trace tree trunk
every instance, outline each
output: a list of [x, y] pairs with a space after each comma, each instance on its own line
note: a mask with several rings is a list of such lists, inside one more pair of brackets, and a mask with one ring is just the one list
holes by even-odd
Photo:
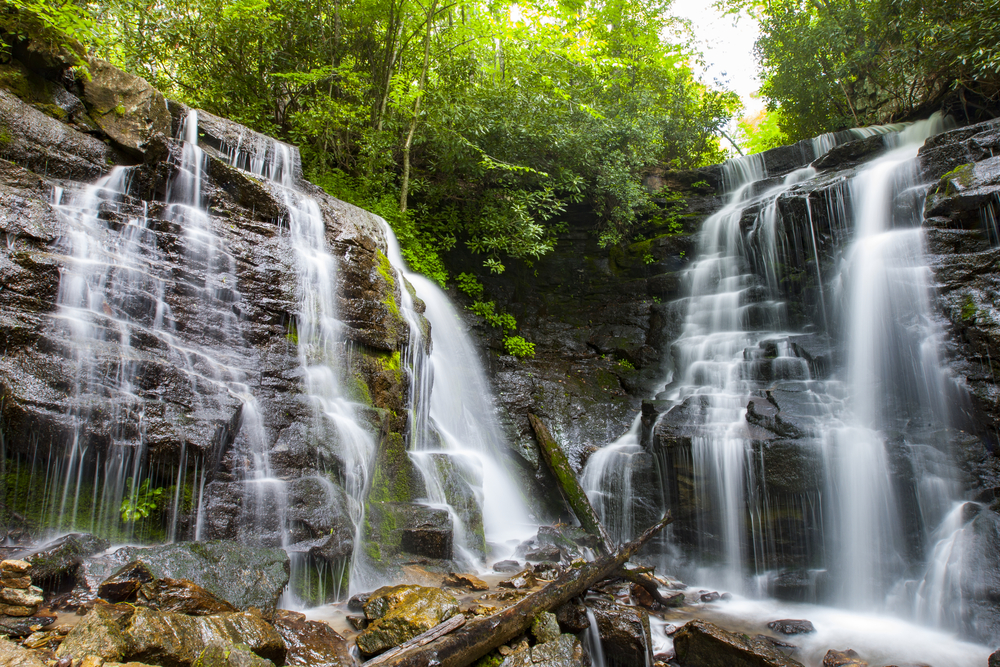
[[418, 95], [414, 101], [413, 114], [403, 150], [403, 169], [400, 198], [400, 211], [405, 213], [407, 209], [410, 167], [410, 153], [419, 113], [421, 100], [426, 82], [429, 65], [429, 56], [433, 19], [436, 10], [437, 0], [432, 0], [426, 16], [426, 29], [424, 43], [424, 59], [418, 86]]
[[607, 554], [612, 553], [613, 545], [601, 522], [576, 476], [568, 460], [546, 426], [537, 416], [529, 413], [528, 418], [534, 430], [544, 458], [557, 481], [560, 492], [575, 514], [585, 530], [597, 538], [601, 552]]
[[495, 648], [526, 632], [538, 614], [555, 608], [582, 594], [595, 583], [616, 572], [649, 540], [673, 520], [668, 512], [663, 519], [648, 529], [636, 539], [612, 554], [570, 570], [551, 583], [513, 605], [488, 617], [469, 621], [461, 629], [425, 645], [400, 654], [382, 664], [387, 667], [462, 667], [470, 664]]

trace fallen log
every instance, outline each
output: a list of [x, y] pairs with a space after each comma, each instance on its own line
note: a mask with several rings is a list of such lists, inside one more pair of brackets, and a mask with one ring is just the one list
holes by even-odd
[[644, 588], [656, 602], [666, 608], [678, 607], [683, 605], [685, 597], [683, 594], [677, 594], [668, 598], [663, 596], [659, 591], [657, 583], [654, 579], [645, 572], [633, 570], [629, 570], [623, 567], [614, 574], [623, 578]]
[[606, 555], [613, 552], [612, 542], [577, 478], [568, 459], [549, 430], [539, 418], [529, 412], [528, 417], [537, 439], [544, 459], [557, 481], [560, 492], [586, 531], [597, 538], [599, 549]]
[[526, 632], [538, 614], [555, 608], [582, 594], [595, 583], [616, 572], [648, 541], [673, 520], [669, 512], [665, 517], [633, 541], [624, 545], [614, 553], [568, 571], [553, 582], [509, 607], [487, 617], [470, 621], [458, 630], [422, 646], [409, 649], [380, 664], [384, 667], [465, 667], [490, 651]]
[[463, 626], [466, 622], [465, 615], [458, 614], [427, 631], [410, 639], [396, 647], [363, 663], [361, 667], [374, 667], [385, 664], [400, 654], [417, 647], [422, 646]]

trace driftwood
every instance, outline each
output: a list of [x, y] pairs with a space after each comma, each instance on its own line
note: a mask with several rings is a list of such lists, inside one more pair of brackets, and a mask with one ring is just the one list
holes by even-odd
[[645, 572], [627, 569], [623, 567], [614, 574], [640, 586], [646, 590], [655, 601], [664, 607], [668, 608], [682, 606], [684, 601], [684, 594], [677, 594], [667, 598], [660, 593], [656, 581]]
[[536, 415], [528, 413], [528, 417], [534, 431], [545, 461], [558, 482], [560, 492], [575, 514], [585, 530], [597, 538], [600, 551], [606, 555], [613, 552], [613, 545], [600, 520], [578, 480], [566, 456], [545, 425]]
[[466, 621], [465, 616], [459, 613], [427, 631], [408, 640], [402, 644], [363, 663], [361, 667], [374, 667], [391, 661], [400, 654], [417, 647], [423, 646], [463, 626]]
[[612, 554], [570, 570], [553, 582], [509, 607], [487, 617], [469, 621], [460, 629], [427, 644], [400, 653], [380, 664], [393, 667], [462, 667], [471, 663], [495, 648], [526, 632], [538, 614], [555, 608], [582, 594], [595, 583], [615, 573], [649, 540], [673, 520], [668, 512], [665, 517], [634, 540]]

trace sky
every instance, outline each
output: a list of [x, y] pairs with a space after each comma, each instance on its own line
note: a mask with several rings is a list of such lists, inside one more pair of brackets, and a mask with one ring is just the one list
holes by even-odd
[[744, 103], [746, 115], [751, 115], [764, 108], [761, 100], [750, 97], [758, 89], [757, 64], [753, 54], [753, 47], [759, 32], [756, 22], [748, 17], [725, 16], [719, 10], [715, 9], [711, 0], [674, 0], [671, 6], [673, 15], [690, 19], [698, 47], [704, 54], [707, 67], [701, 76], [706, 83], [717, 81], [740, 96]]

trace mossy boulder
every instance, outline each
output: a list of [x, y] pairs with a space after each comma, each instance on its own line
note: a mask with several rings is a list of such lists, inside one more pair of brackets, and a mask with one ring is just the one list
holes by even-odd
[[410, 639], [432, 628], [459, 613], [458, 600], [440, 589], [413, 585], [382, 587], [375, 591], [364, 605], [365, 615], [371, 622], [357, 638], [357, 645], [362, 653], [369, 656], [381, 653]]
[[117, 144], [129, 152], [140, 154], [146, 141], [156, 133], [171, 135], [171, 118], [165, 98], [145, 80], [116, 68], [106, 61], [94, 58], [88, 60], [90, 78], [83, 82], [83, 100], [90, 110], [90, 115], [100, 128]]

